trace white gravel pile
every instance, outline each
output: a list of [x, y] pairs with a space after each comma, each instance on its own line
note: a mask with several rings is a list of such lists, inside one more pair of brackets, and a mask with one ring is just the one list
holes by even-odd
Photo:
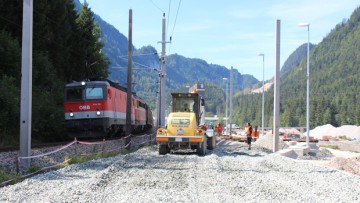
[[317, 150], [313, 150], [309, 152], [309, 153], [302, 156], [298, 156], [297, 159], [304, 160], [329, 160], [335, 156], [327, 149], [325, 148], [320, 148]]
[[[322, 136], [327, 136], [329, 135], [325, 132], [329, 132], [337, 128], [335, 127], [330, 124], [325, 124], [327, 125], [319, 126], [317, 127], [311, 130], [310, 130], [309, 134], [316, 139], [322, 139]], [[304, 136], [308, 135], [307, 134], [307, 132], [303, 133]]]
[[335, 129], [330, 131], [326, 131], [327, 134], [331, 136], [335, 136], [337, 137], [341, 136], [345, 136], [352, 139], [360, 139], [360, 126], [350, 125], [344, 125], [340, 127], [338, 127]]
[[[334, 137], [345, 136], [352, 139], [360, 139], [360, 126], [350, 125], [344, 125], [340, 127], [335, 127], [330, 124], [325, 124], [327, 125], [319, 126], [317, 127], [312, 130], [311, 129], [309, 135], [317, 139], [322, 139], [322, 136], [330, 136]], [[305, 136], [306, 135], [306, 131], [303, 135]]]
[[15, 185], [0, 189], [0, 202], [328, 202], [360, 202], [360, 177], [349, 173], [298, 162], [275, 154], [267, 154], [255, 145], [252, 150], [247, 150], [245, 143], [226, 141], [220, 141], [218, 148], [204, 157], [200, 157], [193, 153], [175, 153], [163, 156], [159, 155], [156, 146], [145, 147], [131, 154], [74, 165], [55, 171], [33, 177]]
[[[269, 132], [265, 134], [266, 135], [260, 138], [255, 142], [254, 143], [255, 145], [260, 146], [269, 150], [272, 150], [273, 148], [273, 134], [270, 132]], [[288, 147], [284, 142], [283, 140], [279, 138], [279, 150], [284, 149]]]

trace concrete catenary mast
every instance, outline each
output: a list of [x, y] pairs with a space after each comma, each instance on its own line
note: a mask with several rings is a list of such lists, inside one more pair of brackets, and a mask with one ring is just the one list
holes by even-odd
[[166, 54], [166, 43], [169, 43], [165, 41], [166, 34], [165, 32], [166, 24], [165, 13], [163, 13], [162, 26], [162, 41], [159, 43], [162, 43], [161, 63], [160, 80], [160, 93], [159, 118], [160, 116], [159, 121], [158, 128], [159, 126], [164, 127], [165, 125], [165, 108], [166, 100], [165, 102], [166, 94], [165, 88], [166, 76], [165, 62]]
[[231, 137], [232, 126], [233, 108], [233, 90], [234, 92], [233, 85], [234, 80], [233, 77], [233, 66], [231, 66], [230, 75], [230, 119], [229, 117], [230, 121], [230, 126], [229, 130], [230, 129], [229, 134]]
[[[32, 102], [32, 53], [33, 31], [33, 0], [23, 0], [23, 21], [22, 44], [22, 61], [21, 66], [22, 66], [21, 89], [21, 96], [20, 129], [20, 157], [27, 157], [31, 155], [31, 134]], [[26, 167], [30, 167], [30, 161], [27, 159], [21, 159], [21, 163]]]
[[127, 149], [130, 149], [131, 147], [130, 145], [131, 139], [130, 135], [132, 130], [131, 127], [131, 116], [132, 96], [132, 9], [130, 9], [129, 12], [129, 31], [128, 35], [129, 39], [128, 44], [128, 62], [127, 81], [127, 93], [126, 112], [126, 137], [127, 135], [126, 143]]
[[281, 22], [277, 18], [276, 23], [276, 34], [275, 51], [276, 55], [275, 62], [275, 67], [274, 88], [274, 114], [273, 135], [273, 152], [275, 152], [279, 150], [279, 122], [280, 102], [280, 79], [279, 81], [280, 73], [280, 28]]

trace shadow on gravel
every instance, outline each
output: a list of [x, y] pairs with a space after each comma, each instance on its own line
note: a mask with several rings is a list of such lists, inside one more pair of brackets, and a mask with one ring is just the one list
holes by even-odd
[[213, 153], [220, 157], [227, 156], [233, 156], [233, 157], [237, 156], [241, 156], [258, 157], [263, 157], [266, 155], [258, 153], [254, 153], [248, 152], [250, 153], [235, 151], [231, 152], [227, 151], [217, 151], [213, 152]]
[[242, 156], [257, 157], [262, 157], [266, 155], [263, 154], [257, 154], [259, 153], [252, 154], [249, 152], [250, 153], [242, 152], [232, 152], [222, 151], [219, 153], [214, 153], [217, 155], [221, 157], [224, 156]]
[[188, 150], [190, 151], [173, 151], [169, 154], [178, 156], [189, 155], [197, 155], [196, 151], [192, 151]]
[[63, 174], [57, 171], [52, 171], [50, 172], [44, 174], [46, 175], [42, 174], [38, 175], [31, 178], [32, 179], [40, 180], [44, 181], [49, 180], [66, 180], [83, 179], [89, 179], [90, 177], [78, 175]]

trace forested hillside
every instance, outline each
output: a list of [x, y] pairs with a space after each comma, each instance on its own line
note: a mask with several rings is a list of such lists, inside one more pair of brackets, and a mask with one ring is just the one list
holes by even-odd
[[[348, 20], [340, 23], [311, 51], [310, 56], [310, 128], [317, 126], [329, 123], [335, 126], [339, 126], [345, 124], [360, 125], [360, 43], [360, 8], [357, 8]], [[281, 113], [280, 126], [305, 126], [306, 118], [306, 57], [304, 57], [300, 64], [287, 74], [281, 78], [281, 85], [280, 89], [281, 93], [280, 103]], [[261, 94], [255, 95], [237, 95], [235, 98], [235, 105], [234, 114], [237, 119], [236, 122], [243, 124], [247, 120], [258, 125], [261, 123]], [[272, 126], [273, 114], [273, 88], [266, 92], [265, 113], [265, 126]]]
[[[72, 80], [83, 80], [90, 77], [107, 77], [108, 60], [102, 53], [103, 44], [99, 41], [101, 32], [98, 26], [94, 23], [93, 14], [86, 4], [77, 14], [73, 0], [54, 1], [39, 0], [34, 1], [33, 16], [33, 69], [32, 118], [32, 142], [58, 140], [64, 137], [64, 119], [63, 104], [64, 84]], [[0, 116], [0, 146], [18, 144], [19, 137], [21, 64], [22, 15], [23, 0], [1, 0], [0, 5], [0, 104], [3, 110]]]
[[[301, 60], [305, 57], [307, 56], [307, 42], [299, 47], [287, 58], [282, 67], [280, 73], [280, 77], [284, 77], [287, 73], [291, 71], [300, 64]], [[311, 51], [315, 46], [315, 45], [310, 43], [309, 46], [309, 50]]]

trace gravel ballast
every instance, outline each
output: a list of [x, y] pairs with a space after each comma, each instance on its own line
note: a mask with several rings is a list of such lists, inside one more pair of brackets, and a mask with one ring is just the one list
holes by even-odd
[[0, 188], [0, 202], [328, 202], [360, 202], [360, 176], [355, 175], [345, 172], [301, 162], [275, 154], [271, 154], [254, 145], [251, 150], [247, 150], [246, 144], [242, 143], [222, 140], [218, 144], [217, 148], [202, 158], [193, 153], [187, 153], [181, 152], [164, 155], [159, 155], [157, 146], [145, 147], [133, 153], [69, 166], [62, 169], [33, 177], [15, 185]]

